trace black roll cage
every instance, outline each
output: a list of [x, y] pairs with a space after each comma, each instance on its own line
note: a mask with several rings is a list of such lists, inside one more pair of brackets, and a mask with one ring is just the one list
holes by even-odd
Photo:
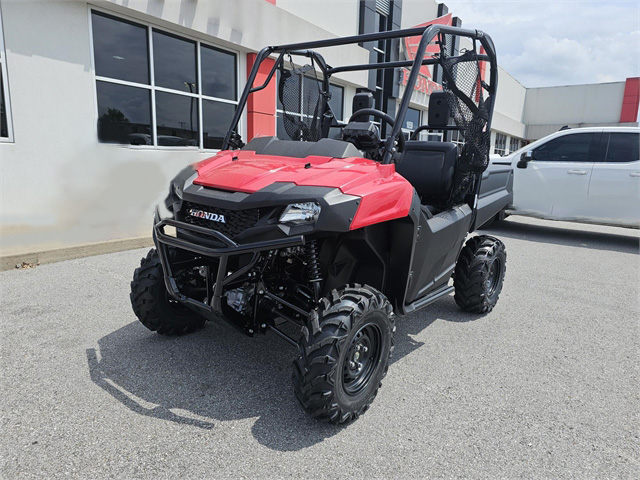
[[[489, 94], [487, 101], [488, 118], [486, 128], [490, 129], [497, 86], [497, 62], [494, 44], [491, 38], [482, 31], [442, 25], [433, 24], [423, 27], [382, 32], [276, 46], [265, 47], [258, 54], [248, 77], [230, 126], [222, 146], [223, 150], [229, 149], [237, 135], [237, 127], [249, 95], [267, 87], [276, 71], [283, 61], [285, 55], [305, 56], [313, 59], [323, 72], [323, 89], [329, 91], [329, 79], [332, 74], [343, 72], [411, 67], [410, 73], [393, 128], [386, 141], [382, 163], [392, 163], [394, 145], [397, 138], [401, 133], [402, 122], [397, 121], [405, 118], [421, 65], [434, 65], [439, 63], [439, 57], [424, 58], [427, 47], [436, 36], [449, 34], [455, 36], [466, 37], [480, 42], [485, 51], [484, 55], [477, 54], [477, 60], [490, 62], [490, 81], [488, 85], [483, 83]], [[311, 49], [330, 47], [383, 40], [398, 39], [413, 36], [422, 36], [414, 60], [394, 61], [334, 67], [328, 66], [321, 55]], [[263, 85], [252, 87], [262, 62], [273, 54], [279, 54]]]

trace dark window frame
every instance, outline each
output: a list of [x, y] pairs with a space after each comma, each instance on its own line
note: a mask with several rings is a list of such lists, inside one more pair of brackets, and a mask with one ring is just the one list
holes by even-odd
[[[201, 86], [199, 81], [200, 77], [200, 72], [201, 66], [199, 60], [200, 56], [198, 50], [199, 45], [197, 41], [171, 33], [162, 30], [155, 27], [151, 26], [151, 37], [153, 40], [153, 58], [150, 58], [150, 61], [153, 61], [153, 82], [156, 88], [161, 88], [178, 92], [189, 93], [201, 93]], [[189, 92], [177, 89], [173, 87], [169, 87], [162, 85], [158, 85], [157, 71], [156, 66], [156, 41], [153, 34], [156, 34], [192, 44], [194, 48], [194, 68], [196, 92]]]
[[[640, 139], [640, 133], [630, 132], [603, 132], [606, 137], [601, 140], [604, 143], [606, 140], [606, 145], [603, 145], [604, 149], [603, 161], [600, 163], [617, 164], [624, 164], [629, 163], [640, 160], [639, 155], [640, 145], [639, 147]], [[610, 160], [609, 155], [610, 155], [611, 143], [612, 138], [621, 136], [624, 135], [635, 136], [636, 138], [635, 147], [636, 145], [636, 152], [631, 152], [632, 155], [630, 159], [625, 161], [620, 161]], [[635, 156], [637, 158], [632, 158]], [[632, 141], [633, 144], [633, 138]]]
[[495, 138], [494, 149], [494, 154], [498, 154], [502, 156], [506, 156], [507, 140], [507, 135], [503, 133], [496, 132]]
[[411, 111], [417, 112], [418, 114], [418, 119], [416, 124], [411, 128], [406, 127], [406, 123], [408, 115], [406, 115], [404, 120], [405, 122], [402, 127], [402, 129], [404, 132], [409, 134], [409, 137], [421, 124], [423, 115], [422, 110], [412, 107], [408, 107], [407, 114]]
[[[230, 51], [208, 44], [200, 42], [200, 48], [198, 52], [199, 70], [202, 75], [202, 50], [205, 49], [213, 50], [227, 55], [231, 54], [236, 58], [233, 64], [234, 70], [234, 76], [237, 80], [234, 84], [234, 95], [236, 104], [237, 104], [240, 92], [239, 75], [239, 53]], [[200, 92], [204, 98], [214, 99], [219, 99], [224, 97], [217, 97], [204, 94], [204, 84], [201, 77], [200, 80], [201, 81], [200, 88]]]
[[[207, 100], [232, 105], [237, 108], [240, 89], [240, 51], [225, 48], [205, 42], [196, 37], [173, 32], [151, 23], [132, 19], [109, 12], [97, 7], [92, 6], [88, 9], [91, 32], [90, 39], [96, 118], [98, 114], [97, 82], [99, 81], [129, 86], [149, 90], [151, 97], [151, 124], [152, 138], [151, 145], [146, 145], [142, 147], [135, 145], [127, 145], [132, 148], [173, 149], [177, 147], [161, 145], [158, 141], [158, 131], [156, 105], [156, 92], [170, 93], [197, 99], [197, 123], [194, 127], [197, 132], [197, 146], [179, 146], [186, 149], [211, 150], [218, 150], [219, 148], [205, 147], [205, 138], [203, 112], [203, 103]], [[149, 85], [97, 75], [94, 45], [93, 18], [94, 14], [113, 20], [145, 28], [148, 48], [147, 59], [149, 67]], [[158, 86], [155, 80], [154, 51], [153, 32], [194, 43], [196, 51], [196, 75], [197, 87], [194, 93]], [[216, 97], [203, 94], [201, 51], [204, 47], [233, 56], [233, 71], [228, 73], [234, 76], [234, 100]]]
[[[95, 76], [102, 78], [112, 78], [124, 82], [134, 83], [147, 86], [151, 85], [152, 71], [150, 62], [151, 58], [151, 47], [150, 38], [148, 32], [148, 26], [141, 23], [111, 15], [101, 11], [91, 10], [90, 13], [91, 37], [91, 50], [93, 71]], [[139, 28], [144, 30], [145, 34], [147, 67], [146, 72], [147, 79], [146, 83], [142, 82], [138, 82], [130, 80], [112, 77], [107, 77], [103, 75], [98, 75], [97, 70], [97, 66], [95, 52], [95, 42], [93, 18], [94, 14], [100, 17], [113, 21], [115, 21]]]
[[[532, 161], [541, 162], [564, 162], [585, 164], [586, 163], [593, 163], [594, 159], [594, 150], [597, 148], [600, 141], [600, 132], [581, 132], [579, 133], [573, 133], [564, 135], [551, 139], [535, 148], [532, 153]], [[544, 159], [536, 158], [536, 152], [540, 153], [540, 149], [547, 147], [552, 144], [570, 139], [574, 140], [579, 137], [583, 138], [590, 137], [586, 152], [586, 156], [584, 160], [568, 159]]]
[[3, 110], [0, 114], [3, 117], [1, 121], [4, 125], [4, 129], [6, 129], [6, 134], [0, 130], [0, 143], [13, 143], [14, 139], [9, 86], [6, 59], [6, 52], [4, 42], [3, 27], [1, 10], [0, 12], [0, 94], [2, 100]]
[[509, 153], [512, 153], [520, 149], [521, 141], [516, 137], [511, 136], [509, 140]]

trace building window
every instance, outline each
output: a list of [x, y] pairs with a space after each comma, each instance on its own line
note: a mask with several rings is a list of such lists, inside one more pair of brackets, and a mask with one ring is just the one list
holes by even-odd
[[149, 85], [150, 79], [148, 37], [147, 27], [111, 17], [94, 11], [92, 15], [94, 58], [95, 71], [97, 76]]
[[1, 11], [0, 13], [0, 141], [13, 142], [13, 138], [9, 97], [9, 91], [7, 79], [6, 54], [4, 48]]
[[341, 122], [344, 121], [344, 88], [341, 86], [333, 84], [330, 84], [330, 88], [331, 98], [329, 104], [334, 115], [337, 121]]
[[506, 135], [500, 133], [496, 133], [494, 149], [494, 153], [502, 156], [506, 155]]
[[451, 130], [450, 133], [451, 142], [457, 145], [458, 149], [458, 152], [461, 153], [463, 145], [465, 144], [465, 140], [463, 135], [461, 131], [459, 130]]
[[510, 141], [509, 146], [510, 153], [514, 152], [520, 148], [520, 141], [519, 139], [514, 137], [510, 137]]
[[[387, 110], [385, 103], [384, 87], [385, 69], [379, 69], [375, 71], [376, 79], [376, 90], [374, 95], [375, 99], [375, 105], [377, 109], [386, 112]], [[385, 62], [389, 57], [387, 54], [387, 50], [388, 40], [379, 40], [373, 49], [376, 53], [376, 60], [379, 64]], [[377, 9], [375, 13], [377, 32], [384, 32], [389, 30], [389, 22], [388, 13], [384, 14], [385, 10], [379, 11]]]
[[152, 145], [151, 100], [150, 90], [108, 82], [96, 81], [96, 88], [99, 111], [98, 124], [98, 138], [100, 142], [111, 143], [129, 143], [133, 145]]
[[93, 10], [91, 14], [92, 20], [93, 56], [95, 73], [98, 114], [98, 140], [104, 143], [139, 145], [194, 147], [208, 149], [219, 149], [237, 106], [238, 88], [237, 55], [191, 39]]
[[420, 125], [421, 111], [417, 109], [409, 107], [406, 114], [402, 127], [402, 130], [405, 135], [405, 139], [409, 139], [413, 133]]
[[[329, 101], [329, 105], [337, 121], [342, 123], [344, 114], [344, 88], [338, 85], [330, 84], [329, 89], [332, 98]], [[284, 115], [283, 106], [277, 92], [276, 121], [276, 134], [279, 139], [284, 140], [291, 140], [285, 129], [283, 115]], [[317, 81], [322, 79], [319, 75], [317, 80], [315, 76], [310, 77], [306, 76], [301, 84], [300, 91], [301, 98], [304, 99], [309, 96], [304, 93], [309, 89], [318, 89]], [[339, 128], [331, 128], [329, 134], [329, 138], [339, 139], [341, 133]], [[292, 115], [299, 116], [307, 118], [312, 116], [312, 112], [288, 112]], [[278, 89], [280, 84], [280, 71], [278, 68], [277, 73], [277, 83]], [[301, 102], [303, 105], [308, 102]]]
[[[344, 116], [344, 87], [330, 83], [331, 100], [330, 98], [329, 104], [337, 122], [341, 122], [345, 121]], [[331, 127], [329, 133], [329, 138], [340, 140], [342, 139], [342, 131], [340, 127]]]
[[2, 71], [0, 71], [0, 138], [9, 138], [8, 130], [7, 113], [5, 105], [4, 82]]

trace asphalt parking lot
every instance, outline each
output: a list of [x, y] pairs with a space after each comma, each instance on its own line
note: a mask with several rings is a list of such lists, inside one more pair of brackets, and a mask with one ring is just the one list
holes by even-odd
[[134, 317], [128, 299], [130, 275], [146, 251], [137, 250], [0, 273], [1, 417], [0, 453], [1, 477], [234, 478], [365, 478], [454, 477], [477, 478], [640, 478], [640, 404], [639, 373], [640, 263], [638, 230], [511, 218], [486, 231], [504, 240], [508, 253], [506, 284], [496, 309], [485, 317], [461, 313], [450, 296], [398, 322], [396, 348], [389, 373], [372, 408], [359, 421], [342, 429], [308, 420], [293, 396], [290, 379], [294, 349], [274, 335], [248, 339], [226, 325], [210, 324], [201, 332], [177, 338], [165, 338], [147, 331]]

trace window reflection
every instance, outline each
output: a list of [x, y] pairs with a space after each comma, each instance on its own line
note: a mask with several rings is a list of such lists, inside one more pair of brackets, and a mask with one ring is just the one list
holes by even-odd
[[150, 92], [146, 89], [98, 81], [97, 86], [98, 112], [98, 137], [100, 142], [139, 145], [152, 145], [151, 126]]
[[8, 138], [8, 123], [7, 121], [6, 110], [4, 92], [4, 81], [1, 69], [0, 70], [0, 137]]
[[203, 132], [204, 148], [214, 149], [218, 149], [222, 147], [223, 140], [234, 113], [236, 109], [236, 105], [206, 100], [203, 100]]
[[198, 99], [194, 97], [179, 95], [156, 91], [156, 110], [157, 132], [158, 145], [163, 146], [198, 146], [199, 142], [198, 117]]
[[97, 12], [92, 12], [92, 23], [94, 52], [96, 75], [144, 84], [149, 84], [149, 69], [147, 31], [146, 27], [113, 18]]
[[[567, 135], [551, 140], [541, 145], [533, 151], [533, 159], [540, 161], [582, 162], [588, 161], [590, 146], [593, 140], [594, 133], [579, 133], [581, 134]], [[496, 144], [498, 144], [498, 136], [502, 134], [496, 134]]]
[[284, 124], [283, 113], [281, 112], [277, 112], [276, 115], [276, 135], [278, 139], [283, 140], [291, 140], [285, 129]]
[[[154, 145], [153, 128], [156, 128], [156, 146], [191, 146], [220, 149], [229, 124], [237, 105], [205, 100], [202, 95], [237, 101], [237, 55], [176, 35], [98, 12], [91, 11], [95, 69], [96, 76], [104, 78], [96, 81], [98, 108], [98, 136], [100, 142], [143, 145]], [[200, 121], [205, 126], [204, 143], [200, 142]], [[2, 110], [2, 135], [6, 129], [6, 116]], [[201, 48], [202, 65], [198, 65], [198, 53], [197, 48]], [[198, 85], [199, 74], [203, 85]], [[153, 60], [149, 57], [153, 49]], [[150, 33], [152, 45], [148, 41]]]
[[403, 128], [412, 131], [416, 130], [420, 125], [420, 111], [416, 109], [408, 107], [406, 115], [404, 121]]
[[153, 30], [153, 37], [154, 63], [154, 75], [156, 87], [158, 86], [193, 93], [198, 93], [197, 83], [196, 62], [196, 44], [193, 42], [177, 38], [171, 35]]
[[237, 89], [236, 80], [237, 76], [235, 55], [228, 53], [209, 47], [203, 45], [201, 49], [201, 59], [202, 93], [207, 96], [216, 97], [231, 100], [237, 100]]
[[344, 88], [336, 85], [330, 84], [330, 88], [331, 98], [329, 104], [334, 115], [337, 120], [342, 121], [344, 113], [343, 112], [343, 96]]
[[606, 156], [606, 162], [631, 162], [638, 161], [640, 158], [639, 152], [640, 136], [634, 133], [611, 133]]

